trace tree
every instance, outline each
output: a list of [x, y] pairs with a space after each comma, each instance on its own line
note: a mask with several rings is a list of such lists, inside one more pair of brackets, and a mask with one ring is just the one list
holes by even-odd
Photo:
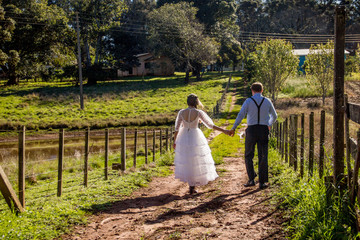
[[[217, 58], [217, 65], [222, 70], [223, 66], [233, 64], [234, 67], [239, 63], [242, 57], [242, 51], [240, 42], [238, 40], [239, 27], [236, 23], [237, 19], [236, 13], [237, 9], [237, 5], [235, 0], [187, 0], [184, 2], [188, 2], [198, 9], [196, 17], [200, 23], [204, 24], [205, 30], [209, 36], [215, 39], [219, 44], [220, 49]], [[166, 3], [178, 3], [182, 1], [178, 0], [159, 0], [157, 2], [158, 6], [162, 6]], [[195, 69], [195, 74], [198, 76], [200, 69]], [[200, 64], [194, 63], [193, 66], [201, 66]]]
[[255, 70], [255, 77], [258, 81], [263, 83], [265, 88], [270, 94], [273, 102], [275, 102], [277, 98], [279, 92], [284, 83], [290, 76], [296, 72], [299, 60], [292, 52], [292, 45], [284, 40], [276, 39], [268, 39], [261, 43], [256, 46], [256, 51], [252, 53], [252, 58]]
[[159, 8], [152, 11], [149, 15], [149, 37], [150, 45], [154, 50], [156, 55], [165, 55], [171, 58], [174, 64], [185, 69], [186, 75], [185, 81], [189, 82], [189, 72], [196, 67], [198, 69], [203, 66], [214, 62], [218, 48], [214, 40], [204, 34], [204, 27], [196, 18], [197, 9], [192, 4], [184, 2], [174, 4], [166, 4]]
[[147, 14], [155, 8], [156, 4], [153, 0], [139, 0], [135, 1], [130, 1], [127, 4], [127, 10], [121, 15], [121, 25], [110, 29], [106, 39], [103, 42], [103, 56], [107, 56], [107, 59], [103, 59], [112, 67], [117, 67], [124, 71], [128, 70], [133, 67], [139, 65], [138, 59], [135, 55], [147, 52], [149, 52], [148, 42], [146, 37], [147, 19]]
[[[53, 0], [49, 3], [55, 4], [65, 10], [68, 14], [68, 16], [74, 18], [74, 12], [78, 12], [80, 20], [80, 34], [85, 54], [85, 63], [89, 86], [97, 83], [97, 80], [98, 72], [103, 64], [102, 59], [107, 56], [101, 54], [106, 53], [103, 48], [105, 40], [107, 42], [109, 30], [114, 27], [119, 26], [122, 13], [126, 10], [126, 3], [122, 0], [79, 0], [75, 1], [61, 0]], [[74, 28], [77, 24], [73, 22], [72, 24]]]
[[24, 1], [8, 0], [4, 0], [3, 5], [6, 13], [5, 18], [10, 19], [14, 19], [15, 27], [12, 31], [12, 39], [2, 44], [2, 50], [8, 57], [6, 62], [1, 65], [1, 66], [8, 78], [8, 84], [18, 84], [20, 76], [33, 76], [35, 70], [48, 68], [60, 63], [64, 57], [68, 56], [69, 45], [72, 45], [71, 40], [73, 34], [69, 26], [67, 25], [68, 21], [64, 12], [59, 8], [55, 6], [48, 6], [45, 1], [29, 0]]
[[324, 106], [326, 95], [331, 87], [331, 84], [333, 80], [334, 72], [334, 44], [331, 40], [328, 43], [324, 44], [311, 45], [310, 51], [306, 58], [305, 62], [306, 68], [305, 67], [306, 76], [310, 85], [316, 88], [316, 90], [320, 91], [322, 95], [322, 101]]
[[[6, 63], [9, 56], [4, 52], [3, 45], [6, 42], [10, 41], [13, 33], [13, 31], [15, 28], [15, 21], [11, 18], [5, 16], [5, 10], [3, 6], [2, 8], [2, 0], [0, 0], [0, 42], [1, 46], [0, 51], [0, 66], [5, 64]], [[8, 9], [10, 7], [9, 5]]]

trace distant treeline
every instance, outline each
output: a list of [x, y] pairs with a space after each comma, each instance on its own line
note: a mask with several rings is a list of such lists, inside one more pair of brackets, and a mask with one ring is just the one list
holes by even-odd
[[[188, 81], [190, 72], [201, 80], [201, 73], [205, 66], [214, 65], [220, 70], [227, 66], [237, 67], [244, 58], [254, 41], [261, 41], [267, 38], [283, 38], [293, 43], [296, 48], [306, 48], [315, 43], [323, 42], [332, 36], [334, 29], [334, 9], [341, 2], [347, 8], [347, 34], [355, 34], [347, 40], [347, 49], [354, 49], [359, 39], [356, 34], [360, 31], [360, 4], [358, 0], [341, 1], [297, 0], [199, 0], [195, 1], [163, 0], [109, 0], [105, 1], [97, 0], [92, 1], [86, 0], [71, 1], [59, 0], [1, 0], [0, 8], [0, 75], [7, 80], [7, 84], [18, 84], [20, 79], [41, 79], [45, 81], [62, 78], [77, 78], [77, 43], [80, 43], [83, 72], [88, 84], [96, 84], [97, 80], [112, 78], [117, 75], [107, 69], [119, 69], [126, 71], [139, 64], [136, 54], [149, 52], [157, 56], [164, 55], [170, 58], [178, 70], [186, 72], [186, 80]], [[79, 37], [77, 42], [77, 28]]]

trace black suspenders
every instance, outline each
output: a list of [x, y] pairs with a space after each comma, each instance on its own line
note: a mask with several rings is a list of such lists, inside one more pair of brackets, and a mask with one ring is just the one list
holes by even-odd
[[256, 105], [258, 109], [258, 126], [260, 123], [260, 110], [261, 106], [265, 99], [265, 97], [263, 98], [259, 106], [256, 101], [251, 97], [250, 97], [254, 102]]

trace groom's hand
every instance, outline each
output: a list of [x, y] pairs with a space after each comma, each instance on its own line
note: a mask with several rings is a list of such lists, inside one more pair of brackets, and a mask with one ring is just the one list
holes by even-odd
[[229, 136], [232, 136], [233, 137], [235, 133], [235, 130], [231, 129], [233, 130], [229, 130]]

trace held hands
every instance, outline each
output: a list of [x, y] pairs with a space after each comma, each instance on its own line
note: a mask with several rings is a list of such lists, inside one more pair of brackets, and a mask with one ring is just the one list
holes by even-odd
[[235, 133], [235, 130], [229, 130], [229, 136], [233, 137]]
[[234, 130], [224, 130], [223, 133], [229, 136], [233, 137], [235, 132]]

